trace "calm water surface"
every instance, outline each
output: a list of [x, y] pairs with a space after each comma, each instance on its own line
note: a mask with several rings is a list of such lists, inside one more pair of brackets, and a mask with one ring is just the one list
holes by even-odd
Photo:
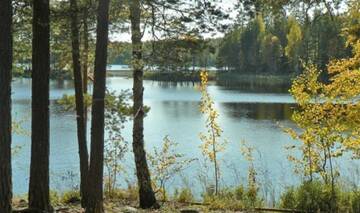
[[[220, 156], [222, 168], [222, 185], [234, 185], [245, 180], [247, 165], [240, 152], [240, 142], [243, 140], [256, 148], [256, 164], [260, 178], [275, 186], [284, 186], [296, 182], [297, 178], [293, 175], [291, 166], [286, 160], [287, 152], [283, 146], [293, 142], [291, 138], [282, 131], [279, 125], [293, 125], [289, 120], [295, 105], [292, 97], [287, 93], [274, 93], [270, 90], [259, 92], [255, 89], [246, 91], [229, 87], [213, 84], [209, 86], [209, 91], [214, 99], [220, 114], [219, 121], [224, 131], [223, 136], [228, 142], [226, 151]], [[201, 158], [199, 133], [204, 131], [204, 120], [199, 111], [200, 93], [193, 84], [173, 84], [145, 81], [145, 104], [152, 108], [145, 120], [145, 136], [146, 148], [150, 150], [160, 146], [164, 136], [168, 135], [172, 139], [179, 143], [178, 150], [191, 158]], [[51, 167], [51, 184], [53, 189], [61, 190], [69, 187], [77, 182], [77, 178], [61, 178], [69, 172], [78, 173], [78, 148], [76, 140], [76, 123], [74, 114], [61, 112], [54, 102], [65, 94], [73, 94], [73, 86], [71, 81], [56, 82], [54, 80], [51, 84], [51, 157], [50, 161]], [[27, 192], [30, 156], [30, 135], [14, 135], [14, 146], [21, 146], [20, 150], [13, 158], [14, 177], [14, 190], [16, 194], [22, 194]], [[13, 116], [29, 134], [30, 130], [31, 104], [30, 100], [31, 94], [31, 81], [27, 79], [16, 79], [13, 83]], [[182, 176], [175, 179], [169, 184], [174, 188], [189, 184], [196, 192], [202, 189], [197, 177], [204, 167], [196, 161], [186, 170]], [[118, 91], [132, 88], [132, 79], [118, 78], [109, 78], [106, 85], [112, 90]], [[134, 181], [132, 156], [130, 152], [125, 161], [125, 166], [128, 170], [126, 177]], [[131, 123], [127, 123], [124, 133], [125, 139], [131, 142]]]

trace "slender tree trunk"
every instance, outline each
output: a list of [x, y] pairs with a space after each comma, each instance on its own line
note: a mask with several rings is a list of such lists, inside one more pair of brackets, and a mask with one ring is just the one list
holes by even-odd
[[216, 142], [216, 138], [215, 133], [213, 128], [211, 129], [212, 143], [212, 150], [214, 157], [213, 164], [214, 162], [214, 169], [215, 185], [215, 195], [218, 195], [219, 185], [219, 171], [217, 159], [217, 155]]
[[11, 169], [11, 98], [12, 58], [12, 20], [12, 0], [0, 0], [0, 28], [2, 32], [0, 34], [0, 213], [10, 213], [11, 211], [12, 190]]
[[33, 30], [32, 53], [32, 116], [31, 139], [31, 155], [30, 172], [29, 195], [29, 207], [35, 209], [46, 211], [51, 211], [49, 195], [49, 110], [49, 84], [50, 62], [50, 47], [49, 43], [50, 37], [49, 0], [33, 0]]
[[[85, 95], [88, 94], [88, 70], [89, 46], [88, 17], [88, 9], [87, 6], [84, 10], [83, 17], [83, 39], [84, 43], [83, 58], [82, 62], [83, 66], [82, 70], [83, 84], [83, 92]], [[87, 122], [88, 108], [86, 104], [84, 106], [85, 126], [85, 135], [87, 135]]]
[[152, 188], [150, 175], [147, 163], [146, 157], [146, 153], [144, 149], [143, 122], [144, 117], [143, 100], [143, 73], [142, 48], [140, 24], [141, 11], [140, 4], [140, 0], [129, 0], [130, 6], [130, 12], [131, 26], [133, 54], [133, 109], [134, 113], [133, 130], [133, 150], [135, 158], [136, 170], [138, 182], [139, 189], [140, 205], [141, 208], [145, 208], [158, 207], [154, 192]]
[[214, 138], [213, 141], [214, 139], [212, 146], [213, 146], [214, 162], [214, 169], [215, 185], [215, 195], [218, 195], [219, 187], [219, 175], [217, 158], [216, 143]]
[[308, 152], [309, 164], [309, 168], [310, 182], [314, 181], [313, 180], [313, 170], [312, 159], [311, 152], [312, 154], [311, 149], [311, 145], [309, 142], [308, 147]]
[[332, 159], [332, 155], [330, 146], [327, 143], [327, 150], [329, 157], [330, 174], [331, 180], [331, 197], [330, 208], [331, 212], [335, 212], [336, 210], [336, 206], [335, 206], [337, 197], [336, 199], [335, 182], [335, 177], [333, 165]]
[[86, 192], [86, 187], [88, 172], [88, 153], [86, 135], [86, 128], [85, 124], [86, 122], [85, 117], [84, 106], [83, 85], [81, 73], [80, 54], [79, 32], [78, 25], [78, 11], [77, 0], [70, 0], [71, 16], [71, 28], [72, 50], [73, 69], [75, 88], [76, 107], [77, 129], [77, 133], [79, 149], [80, 166], [80, 170], [81, 182], [80, 180], [81, 203], [82, 207], [86, 206], [87, 195]]
[[91, 213], [100, 213], [104, 212], [103, 205], [103, 181], [104, 147], [104, 121], [105, 93], [107, 53], [108, 35], [108, 20], [109, 0], [100, 0], [98, 8], [97, 27], [97, 36], [95, 58], [94, 81], [92, 112], [91, 135], [91, 148], [90, 165], [88, 185], [88, 202], [86, 212]]

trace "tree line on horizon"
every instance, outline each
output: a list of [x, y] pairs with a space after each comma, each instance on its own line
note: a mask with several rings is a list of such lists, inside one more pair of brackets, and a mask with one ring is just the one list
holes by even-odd
[[[287, 0], [281, 1], [239, 0], [238, 5], [234, 6], [236, 18], [225, 15], [216, 23], [217, 27], [208, 27], [202, 30], [199, 23], [194, 27], [189, 27], [189, 23], [195, 20], [187, 20], [181, 15], [168, 13], [165, 18], [161, 17], [159, 11], [155, 11], [153, 16], [151, 7], [146, 8], [147, 12], [143, 16], [148, 19], [146, 24], [155, 26], [148, 28], [147, 33], [151, 35], [143, 42], [143, 58], [147, 65], [155, 66], [160, 71], [168, 72], [185, 71], [194, 71], [196, 67], [213, 67], [238, 73], [254, 74], [258, 73], [277, 74], [298, 74], [302, 71], [301, 64], [310, 62], [315, 64], [321, 69], [326, 68], [326, 64], [332, 59], [350, 57], [352, 51], [345, 45], [346, 41], [342, 31], [347, 21], [346, 11], [349, 1], [320, 1], [316, 0], [306, 1]], [[51, 79], [72, 79], [70, 32], [69, 10], [67, 5], [54, 1], [51, 7], [51, 32], [50, 45], [52, 50], [51, 55], [51, 63], [52, 71], [50, 75]], [[16, 19], [14, 23], [15, 62], [14, 76], [29, 76], [29, 72], [24, 71], [31, 60], [31, 29], [29, 0], [23, 0], [16, 4]], [[127, 18], [128, 8], [119, 3], [113, 3], [109, 15], [111, 37], [108, 48], [108, 64], [131, 64], [132, 54], [131, 42], [117, 41], [115, 34], [119, 32], [123, 33], [129, 32], [129, 23]], [[78, 15], [80, 28], [82, 59], [88, 57], [88, 63], [82, 63], [82, 66], [87, 66], [92, 69], [88, 64], [94, 60], [95, 38], [94, 17], [87, 14], [94, 14], [94, 6], [85, 7], [82, 2], [79, 9], [82, 13]], [[214, 32], [218, 31], [225, 35], [219, 38], [204, 38], [202, 31]], [[151, 18], [161, 23], [165, 19], [169, 22], [163, 22], [164, 26], [171, 25], [175, 29], [167, 30], [152, 23]], [[197, 8], [193, 9], [185, 7], [189, 14], [196, 17], [197, 13], [201, 14], [201, 10]], [[220, 22], [227, 19], [232, 21], [228, 23]], [[25, 68], [19, 64], [26, 64]], [[88, 21], [83, 17], [88, 16]], [[158, 33], [152, 31], [162, 31]]]
[[[295, 11], [289, 13], [284, 9], [274, 12], [270, 12], [265, 9], [260, 8], [256, 15], [246, 23], [240, 23], [227, 33], [221, 42], [218, 55], [218, 66], [224, 66], [231, 70], [238, 72], [259, 73], [297, 74], [301, 72], [301, 62], [314, 63], [321, 69], [326, 68], [326, 64], [332, 59], [348, 57], [351, 55], [351, 51], [345, 46], [346, 38], [341, 34], [346, 22], [346, 15], [339, 12], [335, 14], [334, 10], [324, 8], [320, 6], [313, 9], [312, 13]], [[298, 6], [292, 9], [302, 8]]]
[[[320, 1], [289, 1], [286, 6], [271, 1], [267, 4], [257, 0], [252, 5], [250, 1], [243, 1], [243, 4], [238, 6], [238, 16], [224, 32], [224, 36], [219, 38], [205, 38], [200, 35], [183, 37], [176, 37], [144, 42], [144, 53], [147, 57], [147, 64], [158, 66], [160, 71], [172, 72], [190, 70], [194, 70], [194, 67], [206, 67], [215, 66], [221, 69], [239, 73], [255, 74], [259, 73], [282, 74], [286, 75], [302, 73], [302, 63], [313, 63], [321, 69], [325, 69], [330, 60], [351, 57], [351, 49], [346, 46], [346, 39], [343, 30], [348, 20], [345, 9], [342, 1], [334, 1], [324, 4]], [[129, 48], [122, 48], [122, 51], [113, 51], [111, 47], [109, 51], [115, 53], [109, 62], [117, 64], [125, 64], [129, 62]], [[127, 47], [130, 43], [113, 41], [111, 46], [115, 49], [119, 47]], [[254, 5], [258, 2], [258, 7]]]

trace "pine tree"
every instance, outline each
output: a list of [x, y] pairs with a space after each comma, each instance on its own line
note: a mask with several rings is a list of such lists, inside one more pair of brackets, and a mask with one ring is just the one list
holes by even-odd
[[50, 19], [49, 0], [33, 0], [33, 30], [32, 53], [32, 105], [31, 150], [30, 176], [29, 189], [29, 208], [45, 211], [51, 211], [49, 191], [49, 150], [50, 146], [49, 139], [50, 128], [49, 111], [49, 86], [50, 64]]
[[2, 31], [0, 35], [0, 178], [0, 212], [5, 213], [10, 213], [11, 211], [12, 196], [11, 151], [11, 89], [12, 67], [12, 59], [13, 55], [12, 50], [12, 0], [0, 0], [0, 28]]

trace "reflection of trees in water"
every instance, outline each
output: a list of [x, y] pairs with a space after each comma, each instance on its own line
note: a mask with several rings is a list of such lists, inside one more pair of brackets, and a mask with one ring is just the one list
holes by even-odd
[[293, 112], [296, 106], [295, 104], [279, 103], [220, 103], [225, 109], [225, 111], [229, 116], [237, 118], [249, 118], [257, 120], [290, 120]]
[[[266, 79], [255, 80], [245, 79], [241, 81], [233, 80], [221, 80], [213, 81], [209, 84], [214, 84], [223, 87], [227, 90], [236, 90], [249, 92], [270, 93], [288, 93], [289, 88], [290, 90], [291, 83], [282, 81], [283, 82], [275, 81], [273, 82]], [[155, 84], [161, 88], [165, 88], [188, 87], [193, 87], [199, 85], [199, 82], [183, 81], [178, 82], [170, 81], [152, 81], [152, 84]]]
[[29, 106], [30, 108], [31, 104], [31, 99], [13, 99], [12, 102], [13, 105], [20, 105], [28, 107]]
[[163, 108], [163, 112], [168, 115], [172, 115], [176, 118], [185, 117], [190, 117], [199, 116], [199, 102], [193, 101], [165, 101], [161, 102]]
[[225, 80], [221, 80], [217, 81], [217, 85], [220, 86], [224, 87], [228, 90], [237, 90], [249, 92], [271, 93], [287, 93], [291, 86], [291, 82], [272, 82], [268, 80], [264, 79], [262, 80], [258, 80], [254, 81], [254, 80], [243, 81], [239, 82], [240, 81]]
[[59, 89], [73, 89], [74, 87], [73, 81], [71, 80], [57, 79], [59, 80], [52, 80], [50, 81], [50, 85], [52, 88]]
[[159, 87], [164, 88], [168, 88], [185, 87], [192, 87], [198, 84], [199, 83], [193, 82], [178, 82], [162, 81], [153, 81], [153, 83], [156, 83]]

